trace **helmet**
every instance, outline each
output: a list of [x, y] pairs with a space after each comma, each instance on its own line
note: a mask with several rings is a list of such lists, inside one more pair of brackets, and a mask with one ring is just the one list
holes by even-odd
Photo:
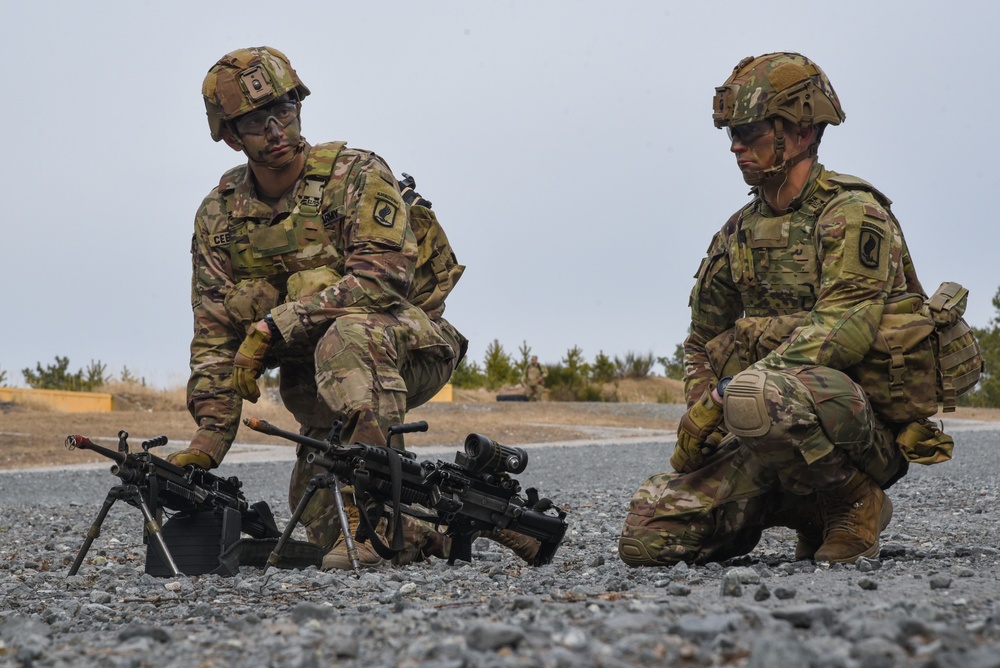
[[723, 85], [717, 88], [713, 104], [713, 118], [715, 126], [719, 128], [748, 124], [779, 116], [801, 126], [824, 124], [838, 125], [846, 118], [838, 98], [824, 72], [810, 60], [798, 53], [780, 52], [742, 59]]
[[233, 51], [222, 58], [210, 69], [204, 80], [202, 90], [212, 138], [216, 142], [221, 139], [221, 130], [224, 123], [270, 103], [289, 92], [296, 91], [299, 101], [311, 92], [301, 81], [283, 53], [271, 47], [262, 46]]

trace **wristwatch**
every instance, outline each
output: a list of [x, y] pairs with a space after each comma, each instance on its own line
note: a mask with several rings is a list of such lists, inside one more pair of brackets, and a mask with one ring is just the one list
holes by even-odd
[[266, 325], [273, 340], [277, 341], [281, 341], [284, 339], [271, 314], [268, 313], [264, 315], [263, 320]]
[[720, 398], [724, 398], [724, 393], [726, 388], [731, 381], [733, 376], [727, 376], [721, 379], [720, 379], [717, 385], [716, 390]]

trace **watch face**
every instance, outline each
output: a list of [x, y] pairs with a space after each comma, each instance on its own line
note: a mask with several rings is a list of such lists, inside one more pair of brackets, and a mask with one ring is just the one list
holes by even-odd
[[733, 379], [730, 377], [725, 377], [718, 382], [717, 391], [720, 397], [723, 397], [725, 390], [729, 383]]

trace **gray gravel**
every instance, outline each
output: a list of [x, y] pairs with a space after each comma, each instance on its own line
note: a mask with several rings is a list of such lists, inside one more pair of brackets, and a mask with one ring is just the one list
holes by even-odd
[[[571, 528], [553, 564], [531, 569], [490, 541], [476, 541], [473, 564], [450, 567], [443, 561], [369, 571], [359, 578], [349, 574], [245, 568], [236, 578], [209, 576], [158, 579], [145, 575], [140, 513], [126, 504], [115, 505], [78, 576], [65, 575], [113, 479], [104, 469], [0, 474], [0, 641], [0, 665], [48, 666], [367, 666], [610, 666], [651, 665], [844, 668], [908, 666], [972, 668], [1000, 667], [1000, 596], [997, 512], [998, 482], [994, 464], [1000, 432], [993, 424], [947, 421], [946, 428], [956, 436], [956, 461], [928, 468], [917, 467], [890, 492], [896, 508], [879, 559], [829, 568], [792, 560], [794, 533], [770, 529], [752, 555], [718, 565], [631, 570], [616, 558], [616, 540], [631, 493], [645, 477], [666, 467], [670, 443], [533, 447], [527, 473], [519, 478], [569, 509]], [[289, 517], [284, 501], [289, 463], [227, 463], [220, 472], [242, 478], [250, 501], [268, 500], [281, 522]]]

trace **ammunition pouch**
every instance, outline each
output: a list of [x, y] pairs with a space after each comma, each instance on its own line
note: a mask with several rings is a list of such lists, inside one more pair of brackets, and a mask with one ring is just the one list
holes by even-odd
[[245, 334], [254, 323], [260, 320], [279, 303], [279, 291], [265, 278], [249, 278], [239, 282], [233, 290], [226, 294], [224, 301], [224, 306], [233, 326], [237, 331]]
[[286, 302], [293, 302], [313, 296], [334, 285], [341, 280], [341, 275], [331, 267], [325, 265], [296, 272], [288, 278]]

